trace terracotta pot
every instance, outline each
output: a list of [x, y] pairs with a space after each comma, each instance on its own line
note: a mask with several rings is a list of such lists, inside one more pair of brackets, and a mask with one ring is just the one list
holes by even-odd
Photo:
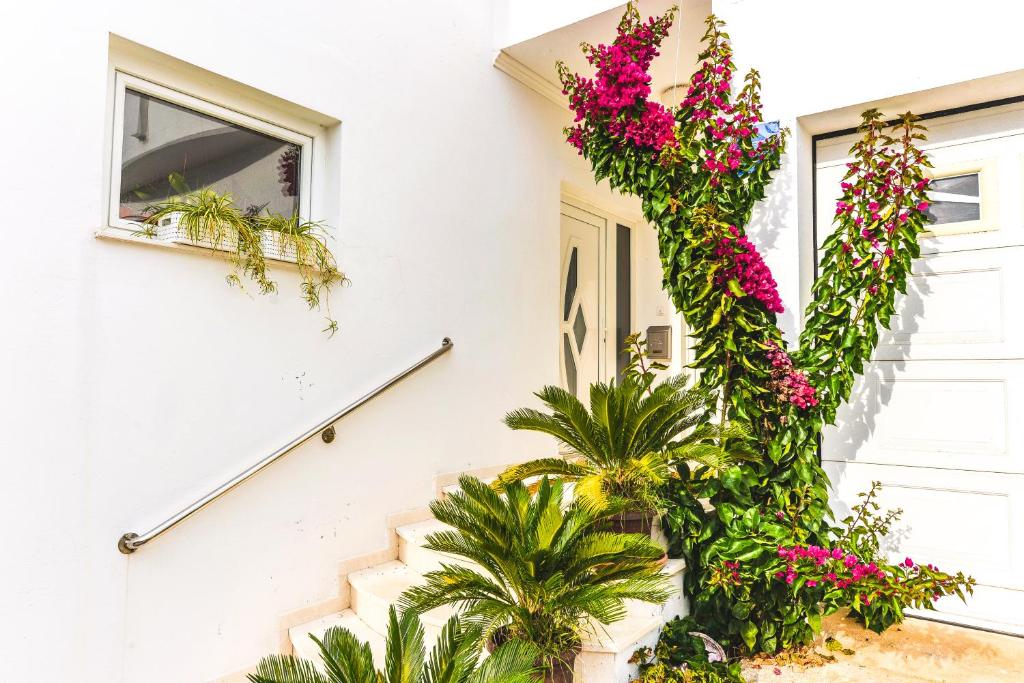
[[[657, 518], [657, 513], [644, 511], [627, 511], [609, 518], [606, 523], [607, 530], [617, 533], [636, 533], [653, 538], [653, 531]], [[662, 566], [667, 565], [668, 557], [667, 551], [658, 562]]]
[[574, 663], [579, 651], [575, 650], [571, 650], [562, 653], [557, 659], [551, 662], [551, 667], [544, 673], [544, 683], [573, 683], [574, 677]]
[[656, 513], [645, 511], [627, 511], [609, 518], [607, 524], [610, 531], [617, 533], [633, 533], [651, 536]]
[[[562, 653], [550, 663], [549, 668], [545, 671], [543, 679], [544, 683], [573, 683], [575, 659], [579, 653], [579, 647]], [[489, 653], [493, 653], [493, 651], [507, 640], [507, 630], [502, 628], [497, 630], [491, 638], [487, 640], [486, 646]]]

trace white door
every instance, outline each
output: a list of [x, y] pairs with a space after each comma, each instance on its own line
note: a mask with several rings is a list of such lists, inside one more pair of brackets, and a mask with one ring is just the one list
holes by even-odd
[[558, 348], [562, 386], [587, 403], [590, 383], [606, 378], [605, 334], [607, 313], [606, 252], [607, 222], [604, 218], [564, 203], [561, 207], [559, 334]]
[[[931, 210], [938, 220], [922, 243], [922, 258], [915, 262], [909, 289], [862, 380], [855, 386], [851, 403], [836, 416], [840, 427], [827, 430], [821, 454], [838, 495], [836, 506], [840, 519], [874, 479], [884, 483], [883, 506], [905, 510], [890, 549], [895, 558], [908, 557], [951, 570], [963, 569], [980, 583], [966, 607], [954, 597], [938, 602], [939, 619], [1024, 634], [1024, 316], [1020, 305], [1024, 286], [1024, 110], [1019, 104], [930, 120], [927, 149], [935, 166]], [[840, 180], [853, 136], [817, 142], [817, 222], [820, 239], [828, 235]]]

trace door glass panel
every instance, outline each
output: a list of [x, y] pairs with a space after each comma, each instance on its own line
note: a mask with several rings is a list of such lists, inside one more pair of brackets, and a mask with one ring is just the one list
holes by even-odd
[[577, 289], [577, 269], [578, 249], [574, 246], [571, 251], [570, 260], [566, 275], [563, 320], [568, 320], [572, 305]]
[[621, 225], [616, 225], [616, 252], [615, 295], [616, 301], [615, 308], [616, 375], [620, 382], [623, 373], [629, 361], [629, 353], [624, 350], [626, 337], [632, 332], [631, 307], [631, 231], [629, 227]]
[[570, 340], [569, 336], [566, 332], [563, 336], [563, 348], [565, 369], [567, 386], [567, 390], [573, 395], [577, 395], [577, 372]]
[[578, 351], [582, 354], [584, 342], [586, 337], [587, 327], [583, 312], [582, 304], [577, 310], [576, 316], [573, 325], [573, 329]]

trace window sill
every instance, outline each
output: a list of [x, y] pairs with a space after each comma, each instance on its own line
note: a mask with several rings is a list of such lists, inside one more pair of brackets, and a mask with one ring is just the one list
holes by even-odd
[[[99, 229], [94, 234], [97, 239], [111, 240], [162, 248], [182, 252], [209, 255], [213, 252], [219, 252], [224, 254], [233, 253], [229, 250], [167, 241], [134, 233], [127, 229], [107, 226]], [[297, 267], [297, 262], [293, 259], [283, 258], [269, 254], [264, 255], [265, 260], [281, 265]]]

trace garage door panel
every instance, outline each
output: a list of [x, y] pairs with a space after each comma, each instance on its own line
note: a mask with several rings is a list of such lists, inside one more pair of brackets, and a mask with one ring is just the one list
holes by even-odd
[[872, 364], [856, 382], [850, 400], [837, 412], [836, 425], [825, 428], [822, 455], [823, 460], [963, 470], [1024, 473], [1024, 426], [1018, 416], [1024, 415], [1024, 361], [927, 361], [893, 362], [880, 361]]
[[924, 610], [907, 610], [908, 614], [934, 619], [946, 620], [965, 625], [1011, 633], [1024, 636], [1024, 591], [1003, 589], [979, 585], [965, 603], [955, 596], [942, 597], [935, 605], [938, 611]]
[[898, 296], [896, 314], [890, 322], [889, 329], [881, 333], [875, 357], [884, 360], [963, 358], [967, 359], [1024, 358], [1024, 326], [1019, 315], [1011, 309], [1014, 292], [1024, 291], [1024, 273], [1017, 265], [1017, 260], [1024, 258], [1024, 247], [936, 255], [915, 261], [914, 274], [908, 281], [907, 294]]
[[884, 509], [903, 509], [903, 515], [895, 525], [884, 549], [895, 562], [909, 556], [918, 562], [931, 563], [944, 570], [965, 572], [975, 577], [979, 583], [989, 587], [1018, 591], [1024, 589], [1024, 559], [1018, 539], [1024, 531], [1024, 475], [1002, 475], [980, 472], [959, 472], [922, 468], [916, 469], [852, 463], [828, 463], [826, 467], [836, 495], [833, 502], [839, 520], [847, 515], [850, 507], [842, 501], [856, 501], [858, 493], [869, 489], [873, 480], [884, 484], [879, 501]]

